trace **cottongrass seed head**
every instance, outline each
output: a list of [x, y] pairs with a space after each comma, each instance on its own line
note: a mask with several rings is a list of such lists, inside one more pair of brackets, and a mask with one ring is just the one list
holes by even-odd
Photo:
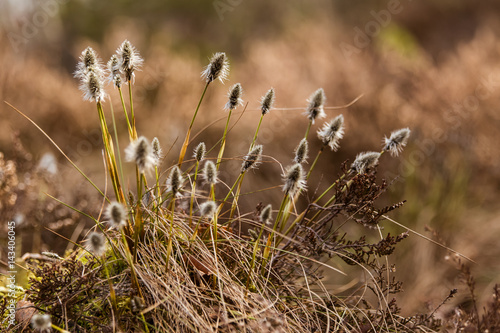
[[103, 234], [97, 232], [93, 232], [89, 234], [87, 241], [87, 248], [90, 252], [99, 257], [100, 256], [105, 253], [106, 247], [106, 240]]
[[336, 151], [339, 146], [339, 140], [343, 138], [344, 132], [344, 119], [343, 115], [340, 115], [335, 118], [329, 122], [325, 123], [322, 129], [318, 131], [318, 138], [322, 141], [324, 145], [328, 145], [332, 151]]
[[305, 162], [308, 157], [308, 144], [307, 139], [303, 138], [295, 150], [295, 156], [293, 161], [300, 164], [304, 162]]
[[51, 328], [52, 322], [51, 324], [51, 319], [50, 315], [46, 314], [34, 314], [31, 319], [31, 321], [32, 327], [36, 330], [37, 328], [40, 332], [49, 331]]
[[265, 96], [262, 97], [261, 103], [261, 107], [262, 115], [268, 114], [270, 110], [273, 106], [275, 97], [275, 93], [273, 88], [272, 88], [270, 89], [269, 89]]
[[107, 64], [108, 69], [109, 73], [109, 81], [114, 84], [117, 88], [120, 88], [122, 84], [121, 67], [121, 65], [118, 57], [115, 53], [110, 59]]
[[234, 110], [238, 105], [242, 105], [243, 104], [243, 100], [241, 98], [242, 92], [242, 88], [240, 83], [235, 83], [237, 84], [233, 85], [229, 91], [228, 96], [228, 101], [225, 106], [224, 108], [228, 110]]
[[198, 144], [194, 150], [194, 152], [193, 156], [197, 162], [201, 162], [205, 157], [206, 153], [206, 146], [204, 142], [202, 142]]
[[314, 123], [315, 119], [320, 119], [326, 117], [324, 110], [324, 106], [326, 98], [323, 88], [320, 88], [312, 94], [308, 100], [309, 103], [306, 109], [306, 114], [310, 120]]
[[158, 167], [162, 158], [162, 151], [159, 140], [157, 137], [154, 137], [154, 138], [151, 145], [152, 147], [152, 154], [154, 158], [154, 165]]
[[143, 61], [138, 52], [132, 44], [127, 40], [125, 40], [116, 51], [119, 58], [120, 65], [122, 74], [125, 76], [125, 80], [128, 82], [132, 82], [135, 76], [134, 72], [142, 67]]
[[217, 79], [219, 79], [223, 83], [227, 78], [229, 71], [229, 66], [227, 58], [225, 53], [220, 52], [214, 54], [210, 60], [209, 64], [201, 74], [201, 77], [205, 79], [208, 84]]
[[248, 169], [253, 168], [257, 168], [261, 161], [262, 157], [263, 146], [261, 145], [257, 145], [246, 155], [242, 164], [241, 173], [245, 173]]
[[124, 206], [120, 203], [115, 201], [109, 204], [105, 212], [105, 215], [108, 220], [108, 221], [112, 227], [116, 229], [120, 229], [124, 227], [126, 225], [127, 213], [127, 212]]
[[283, 190], [287, 195], [293, 196], [300, 191], [306, 188], [306, 183], [304, 171], [302, 165], [298, 163], [288, 167], [283, 175], [283, 182], [284, 180]]
[[138, 168], [140, 173], [144, 173], [152, 169], [156, 162], [155, 155], [154, 157], [153, 150], [149, 142], [143, 135], [136, 140], [131, 143], [125, 150], [126, 156], [126, 161], [131, 162], [135, 162]]
[[207, 184], [214, 185], [218, 182], [218, 172], [215, 164], [211, 161], [206, 161], [204, 167], [202, 174], [202, 176], [204, 180]]
[[385, 137], [383, 141], [384, 143], [383, 151], [389, 151], [392, 156], [397, 156], [403, 149], [406, 146], [411, 132], [409, 128], [404, 128], [391, 132], [391, 136], [389, 138]]
[[272, 218], [272, 206], [273, 205], [269, 204], [261, 211], [260, 217], [260, 221], [264, 224], [269, 224]]
[[351, 171], [355, 171], [360, 174], [365, 173], [366, 170], [376, 165], [378, 162], [380, 156], [380, 152], [362, 152], [364, 153], [359, 153], [356, 157], [355, 161], [352, 163], [351, 167]]
[[174, 166], [171, 171], [168, 178], [167, 179], [167, 191], [172, 192], [173, 197], [179, 196], [180, 195], [180, 191], [183, 185], [183, 179], [182, 174], [178, 166]]
[[94, 101], [98, 103], [104, 101], [106, 94], [104, 88], [104, 83], [105, 71], [96, 53], [92, 48], [89, 47], [83, 51], [80, 57], [80, 61], [77, 65], [77, 69], [74, 76], [80, 80], [80, 84], [79, 88], [83, 93], [84, 100]]
[[89, 70], [99, 65], [99, 60], [96, 52], [91, 47], [87, 47], [81, 54], [79, 58], [80, 60], [77, 65], [77, 69], [74, 74], [75, 77], [81, 79], [86, 76]]
[[217, 207], [216, 203], [213, 201], [206, 201], [202, 203], [199, 208], [200, 210], [200, 215], [204, 217], [212, 218], [214, 215], [216, 211]]

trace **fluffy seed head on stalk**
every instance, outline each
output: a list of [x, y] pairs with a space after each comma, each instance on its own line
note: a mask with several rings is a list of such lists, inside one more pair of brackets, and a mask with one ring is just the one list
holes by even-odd
[[115, 201], [115, 202], [110, 203], [107, 207], [105, 214], [106, 217], [111, 226], [117, 229], [120, 229], [126, 225], [127, 213], [125, 207], [120, 203]]
[[152, 153], [155, 161], [154, 164], [155, 166], [159, 166], [162, 156], [162, 151], [159, 140], [157, 137], [153, 137], [155, 138], [152, 141]]
[[175, 197], [180, 195], [180, 191], [183, 185], [183, 179], [182, 174], [178, 166], [174, 166], [171, 171], [168, 178], [167, 179], [167, 191], [172, 192], [172, 195]]
[[99, 102], [103, 102], [106, 96], [106, 94], [103, 87], [104, 83], [103, 76], [99, 71], [94, 70], [88, 72], [86, 76], [81, 80], [80, 89], [84, 94], [83, 98], [85, 100]]
[[205, 78], [206, 82], [210, 83], [215, 80], [218, 79], [223, 83], [227, 76], [229, 72], [229, 65], [227, 59], [226, 54], [222, 52], [214, 54], [210, 60], [209, 64], [201, 74], [202, 78]]
[[339, 140], [343, 137], [344, 131], [344, 118], [342, 114], [341, 114], [329, 122], [325, 123], [322, 129], [317, 132], [319, 138], [324, 145], [328, 145], [332, 151], [336, 151], [339, 146]]
[[100, 256], [105, 252], [106, 248], [106, 241], [104, 236], [100, 233], [96, 232], [93, 232], [89, 234], [87, 241], [87, 249], [95, 255]]
[[217, 207], [216, 203], [213, 201], [204, 201], [200, 206], [200, 215], [204, 217], [212, 218], [216, 211]]
[[253, 168], [257, 168], [260, 163], [262, 158], [262, 154], [263, 146], [261, 145], [257, 145], [246, 155], [242, 164], [241, 173], [245, 173], [248, 169]]
[[262, 98], [261, 103], [261, 107], [262, 115], [268, 114], [273, 105], [275, 96], [274, 89], [272, 88], [268, 90], [268, 92]]
[[264, 224], [269, 224], [271, 220], [272, 216], [272, 205], [270, 204], [268, 204], [262, 211], [260, 215], [260, 221]]
[[106, 94], [104, 90], [104, 69], [96, 53], [92, 48], [89, 47], [83, 51], [80, 57], [80, 61], [77, 65], [77, 69], [74, 75], [80, 80], [80, 89], [83, 93], [84, 100], [99, 102], [104, 101]]
[[200, 142], [196, 147], [194, 150], [194, 152], [193, 156], [197, 162], [201, 162], [205, 157], [206, 153], [206, 146], [204, 142]]
[[235, 83], [237, 84], [233, 85], [228, 94], [228, 101], [225, 106], [225, 109], [230, 110], [234, 110], [238, 105], [242, 105], [243, 104], [243, 100], [241, 98], [242, 92], [242, 88], [240, 83]]
[[295, 150], [295, 156], [293, 161], [296, 163], [301, 163], [305, 162], [308, 157], [308, 143], [306, 139], [304, 138], [303, 138]]
[[140, 173], [144, 173], [150, 170], [155, 165], [156, 161], [153, 151], [149, 142], [143, 135], [136, 140], [131, 143], [125, 150], [126, 156], [126, 160], [129, 162], [135, 162], [138, 168]]
[[389, 151], [392, 156], [397, 156], [403, 149], [406, 145], [408, 141], [411, 132], [409, 128], [404, 128], [391, 132], [391, 136], [389, 138], [385, 137], [384, 140], [384, 144], [383, 151]]
[[97, 66], [100, 66], [99, 60], [96, 53], [91, 47], [87, 47], [81, 54], [79, 58], [80, 60], [77, 65], [77, 69], [74, 74], [75, 77], [81, 79], [85, 77], [89, 70]]
[[326, 98], [323, 88], [320, 88], [312, 94], [308, 100], [309, 103], [306, 109], [306, 114], [313, 124], [316, 118], [320, 119], [326, 117], [324, 110], [324, 105]]
[[298, 163], [288, 167], [283, 175], [283, 182], [284, 180], [283, 190], [287, 195], [293, 196], [299, 191], [305, 189], [306, 183], [304, 171], [302, 165]]
[[120, 69], [121, 67], [118, 57], [115, 53], [110, 59], [107, 64], [109, 73], [110, 73], [109, 77], [109, 81], [113, 83], [117, 88], [120, 88], [122, 84], [122, 78]]
[[218, 172], [215, 165], [212, 161], [207, 161], [205, 164], [202, 174], [202, 176], [206, 183], [213, 185], [217, 183], [218, 181]]
[[359, 153], [356, 157], [355, 161], [352, 163], [351, 168], [352, 171], [355, 171], [360, 174], [365, 173], [366, 169], [370, 168], [376, 165], [378, 161], [380, 156], [380, 152], [362, 152], [364, 153]]
[[124, 76], [127, 82], [131, 82], [135, 76], [134, 71], [139, 70], [143, 63], [143, 59], [140, 57], [139, 53], [131, 43], [126, 39], [117, 50], [117, 55], [119, 56], [119, 60], [121, 67], [121, 71]]
[[31, 319], [31, 323], [33, 328], [38, 330], [42, 332], [46, 330], [50, 330], [52, 326], [51, 319], [50, 315], [46, 314], [34, 314]]

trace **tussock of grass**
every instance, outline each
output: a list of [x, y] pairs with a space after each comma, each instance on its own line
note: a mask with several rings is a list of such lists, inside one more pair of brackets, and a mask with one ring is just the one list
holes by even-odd
[[[376, 202], [387, 189], [386, 181], [378, 181], [376, 175], [378, 161], [387, 150], [396, 156], [407, 143], [410, 131], [406, 129], [393, 132], [380, 151], [359, 154], [351, 165], [344, 163], [337, 178], [330, 175], [324, 179], [333, 179], [322, 193], [309, 193], [306, 183], [327, 144], [336, 151], [343, 132], [343, 116], [337, 116], [336, 121], [325, 124], [319, 134], [324, 144], [310, 167], [305, 162], [306, 152], [284, 172], [280, 207], [273, 210], [265, 203], [258, 205], [254, 213], [244, 213], [239, 207], [242, 185], [249, 168], [257, 172], [264, 148], [258, 144], [258, 132], [266, 114], [271, 110], [275, 91], [270, 89], [263, 99], [262, 113], [253, 139], [233, 185], [217, 181], [217, 171], [224, 166], [224, 146], [232, 143], [227, 131], [232, 111], [240, 104], [241, 85], [237, 84], [237, 94], [231, 93], [226, 124], [217, 156], [205, 155], [204, 145], [198, 145], [195, 160], [187, 159], [191, 132], [209, 84], [226, 76], [228, 70], [225, 53], [217, 53], [203, 73], [206, 82], [178, 156], [170, 166], [160, 168], [161, 150], [159, 141], [155, 139], [152, 149], [146, 138], [138, 135], [135, 122], [132, 93], [134, 72], [143, 62], [133, 45], [126, 41], [128, 55], [119, 47], [112, 69], [127, 65], [121, 72], [113, 70], [112, 80], [118, 89], [126, 119], [130, 145], [126, 150], [128, 161], [136, 164], [135, 183], [122, 175], [118, 145], [113, 141], [104, 106], [103, 69], [94, 51], [85, 50], [76, 76], [81, 79], [85, 98], [95, 102], [102, 134], [104, 160], [114, 197], [106, 196], [107, 191], [98, 190], [104, 197], [104, 216], [93, 218], [96, 230], [106, 238], [106, 250], [101, 249], [102, 237], [91, 234], [99, 248], [83, 243], [63, 257], [32, 256], [26, 260], [30, 283], [23, 297], [27, 297], [27, 307], [50, 315], [52, 328], [60, 331], [83, 332], [324, 332], [435, 331], [442, 325], [433, 315], [402, 317], [394, 295], [402, 291], [401, 283], [396, 280], [388, 258], [409, 233], [397, 235], [384, 234], [380, 224], [389, 212], [402, 206], [403, 202], [380, 208]], [[345, 275], [348, 266], [358, 267], [368, 278], [349, 293], [335, 294], [322, 282], [324, 274]], [[309, 98], [305, 138], [294, 138], [306, 147], [315, 121], [324, 116], [325, 91], [319, 89]], [[121, 89], [122, 81], [129, 85], [128, 109]], [[467, 283], [473, 295], [474, 283], [464, 265], [461, 270], [469, 277]], [[362, 229], [361, 235], [352, 231], [360, 229], [345, 227], [352, 224]], [[469, 321], [482, 327], [477, 315]], [[11, 331], [28, 325], [23, 321]], [[280, 172], [276, 172], [276, 183], [280, 182]], [[124, 188], [132, 182], [136, 188]], [[5, 301], [0, 306], [5, 314]], [[454, 296], [450, 294], [443, 302]]]

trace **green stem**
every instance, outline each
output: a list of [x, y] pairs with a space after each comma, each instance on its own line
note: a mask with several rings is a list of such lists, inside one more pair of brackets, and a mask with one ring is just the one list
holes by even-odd
[[325, 147], [325, 145], [323, 145], [316, 156], [315, 159], [312, 164], [306, 176], [306, 180], [308, 180], [311, 174], [311, 173], [315, 166], [317, 162]]
[[136, 287], [139, 297], [144, 300], [138, 279], [135, 270], [135, 268], [132, 255], [126, 239], [125, 234], [122, 229], [120, 230], [122, 238], [122, 241], [124, 245], [125, 249], [126, 259], [130, 267], [131, 276], [132, 284]]
[[194, 114], [187, 132], [186, 135], [179, 157], [178, 165], [179, 167], [181, 166], [185, 156], [189, 142], [189, 139], [192, 128], [196, 117], [203, 99], [206, 93], [207, 89], [209, 85], [209, 82], [207, 82], [204, 89]]
[[242, 177], [243, 177], [244, 173], [245, 172], [241, 173], [240, 174], [229, 191], [227, 195], [222, 202], [220, 208], [221, 209], [223, 204], [228, 200], [231, 194], [236, 186], [239, 182]]
[[241, 192], [241, 188], [245, 173], [242, 173], [240, 178], [238, 184], [235, 195], [234, 195], [230, 213], [230, 219], [232, 219], [234, 212], [237, 206], [238, 200]]
[[130, 103], [131, 117], [132, 135], [132, 139], [135, 140], [137, 139], [137, 133], [135, 123], [135, 117], [133, 104], [132, 85], [131, 81], [128, 82], [129, 90]]
[[232, 109], [230, 109], [228, 115], [224, 131], [222, 139], [221, 146], [219, 151], [217, 160], [216, 165], [216, 169], [219, 170], [220, 165], [225, 148], [227, 132], [230, 119], [232, 113]]
[[157, 192], [157, 196], [156, 205], [155, 210], [156, 208], [156, 216], [158, 222], [159, 220], [159, 212], [161, 201], [161, 190], [159, 180], [159, 175], [158, 168], [155, 164], [155, 176]]
[[106, 159], [110, 176], [115, 194], [118, 201], [125, 204], [125, 198], [121, 187], [120, 180], [118, 176], [118, 169], [116, 164], [116, 160], [114, 152], [113, 145], [107, 124], [105, 118], [104, 113], [101, 102], [97, 102], [97, 108], [101, 127], [103, 142], [106, 154]]
[[121, 87], [118, 88], [118, 89], [122, 106], [125, 116], [130, 139], [132, 142], [133, 138], [133, 133], [131, 125], [129, 119], [125, 104], [123, 94]]
[[307, 128], [306, 131], [304, 138], [307, 139], [307, 138], [309, 134], [310, 129], [312, 125], [312, 120], [310, 120]]
[[170, 258], [173, 248], [173, 232], [174, 218], [175, 200], [175, 196], [172, 196], [172, 201], [171, 199], [169, 210], [171, 211], [170, 222], [170, 233], [168, 241], [167, 250], [167, 260], [166, 258], [167, 264], [167, 271], [169, 270], [169, 266]]
[[189, 219], [189, 226], [191, 229], [192, 225], [192, 221], [193, 211], [194, 201], [196, 189], [196, 184], [199, 167], [199, 161], [197, 161], [196, 160], [194, 177], [191, 192], [190, 204]]
[[255, 133], [252, 143], [250, 147], [250, 151], [254, 147], [256, 140], [257, 139], [259, 130], [260, 130], [261, 124], [263, 120], [264, 114], [261, 114], [260, 120], [259, 121], [258, 126]]
[[136, 206], [135, 218], [135, 222], [134, 245], [133, 254], [134, 264], [137, 260], [137, 250], [140, 236], [142, 229], [142, 212], [141, 208], [142, 200], [142, 178], [139, 172], [138, 167], [136, 167], [137, 185], [137, 190], [138, 196]]
[[120, 150], [118, 138], [118, 133], [115, 120], [113, 107], [111, 103], [110, 103], [112, 119], [113, 127], [117, 149], [118, 153], [117, 152], [119, 168], [120, 172], [120, 177], [123, 181], [124, 178], [123, 173], [123, 163], [122, 163]]
[[269, 257], [270, 253], [270, 246], [272, 241], [274, 237], [274, 235], [280, 223], [281, 217], [282, 219], [283, 212], [287, 204], [289, 197], [289, 193], [285, 193], [285, 194], [280, 205], [280, 207], [272, 230], [268, 237], [267, 243], [263, 253], [262, 268], [263, 270], [265, 266], [265, 263]]
[[70, 333], [70, 332], [55, 325], [56, 324], [51, 324], [51, 327], [56, 330], [63, 333]]

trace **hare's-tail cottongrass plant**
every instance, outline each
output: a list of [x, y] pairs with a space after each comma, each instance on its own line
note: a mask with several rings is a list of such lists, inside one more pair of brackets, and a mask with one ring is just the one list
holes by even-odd
[[324, 149], [328, 146], [333, 151], [337, 151], [339, 147], [339, 141], [343, 138], [344, 130], [344, 119], [342, 113], [329, 122], [325, 123], [322, 129], [318, 130], [317, 134], [319, 138], [323, 144], [319, 151], [308, 172], [306, 179], [310, 179], [309, 178], [318, 160]]
[[256, 169], [260, 164], [262, 160], [263, 145], [257, 145], [250, 148], [249, 152], [244, 158], [241, 168], [240, 174], [236, 180], [233, 186], [224, 200], [224, 203], [228, 199], [233, 190], [235, 186], [237, 186], [236, 191], [234, 195], [230, 213], [230, 218], [232, 218], [235, 211], [237, 207], [238, 202], [244, 177], [247, 171], [251, 169]]
[[[410, 131], [406, 128], [393, 132], [384, 141], [382, 152], [360, 153], [350, 167], [346, 162], [339, 167], [320, 168], [319, 156], [326, 147], [337, 152], [344, 130], [344, 118], [340, 114], [317, 130], [318, 138], [307, 137], [315, 121], [324, 117], [325, 92], [320, 88], [309, 97], [307, 109], [307, 130], [305, 136], [295, 138], [299, 143], [294, 152], [293, 164], [285, 168], [270, 155], [266, 167], [266, 187], [252, 193], [244, 193], [243, 178], [252, 169], [252, 177], [259, 177], [264, 146], [258, 144], [258, 134], [264, 117], [273, 107], [275, 90], [270, 88], [260, 101], [260, 119], [252, 140], [231, 187], [218, 178], [220, 174], [231, 175], [222, 161], [225, 146], [233, 144], [235, 138], [227, 136], [231, 113], [241, 102], [241, 84], [234, 84], [230, 90], [226, 107], [228, 114], [218, 153], [214, 157], [202, 142], [193, 151], [193, 159], [184, 161], [193, 125], [208, 87], [215, 80], [225, 81], [229, 72], [225, 53], [216, 53], [202, 73], [204, 88], [183, 142], [178, 161], [168, 166], [157, 137], [151, 142], [136, 131], [132, 94], [134, 73], [144, 62], [130, 42], [125, 41], [109, 61], [107, 74], [94, 49], [88, 48], [82, 53], [75, 74], [86, 99], [96, 103], [101, 130], [107, 169], [115, 194], [107, 196], [102, 215], [93, 218], [98, 232], [89, 232], [86, 240], [64, 259], [56, 258], [46, 262], [29, 262], [28, 268], [34, 276], [26, 293], [32, 304], [52, 317], [51, 329], [94, 332], [94, 331], [197, 332], [269, 331], [298, 332], [358, 331], [361, 327], [370, 327], [377, 331], [405, 331], [413, 320], [392, 313], [397, 307], [386, 298], [401, 290], [400, 286], [376, 258], [390, 255], [407, 234], [385, 236], [372, 242], [380, 234], [371, 234], [386, 214], [403, 203], [380, 208], [375, 201], [386, 190], [386, 183], [378, 184], [375, 174], [380, 156], [388, 150], [395, 157], [408, 142]], [[378, 304], [371, 306], [362, 293], [354, 293], [366, 306], [361, 308], [324, 287], [318, 273], [319, 268], [342, 275], [345, 265], [357, 265], [374, 278], [357, 289], [374, 291]], [[135, 164], [135, 174], [122, 167], [108, 129], [103, 103], [106, 96], [104, 78], [117, 89], [115, 93], [122, 103], [130, 144], [125, 150], [126, 160]], [[317, 146], [321, 148], [307, 173], [306, 167], [309, 151]], [[321, 183], [313, 184], [308, 178], [314, 168], [316, 172], [324, 172]], [[127, 110], [121, 89], [125, 83], [129, 86], [130, 103]], [[357, 234], [354, 228], [343, 229], [348, 222], [367, 228]], [[126, 188], [129, 200], [125, 200], [123, 184], [133, 184], [132, 188]], [[421, 328], [433, 321], [428, 318], [417, 323]], [[222, 208], [232, 200], [230, 211]], [[268, 191], [270, 196], [260, 196], [261, 191]], [[328, 257], [335, 265], [324, 264]], [[41, 324], [38, 329], [50, 328]]]
[[307, 161], [309, 149], [307, 139], [303, 138], [298, 145], [295, 150], [295, 156], [293, 160], [296, 164], [297, 163], [301, 164], [306, 162]]
[[96, 53], [92, 48], [89, 47], [82, 52], [80, 57], [80, 61], [77, 65], [77, 69], [74, 76], [80, 80], [80, 89], [84, 94], [84, 100], [94, 101], [96, 104], [102, 135], [104, 147], [106, 152], [105, 157], [109, 174], [111, 178], [115, 194], [119, 201], [124, 202], [125, 200], [119, 176], [114, 148], [102, 105], [106, 95], [104, 88], [105, 80], [105, 69], [102, 64]]
[[206, 146], [204, 142], [202, 142], [198, 144], [194, 150], [193, 157], [195, 161], [195, 170], [192, 182], [191, 183], [191, 193], [190, 204], [189, 215], [190, 217], [189, 221], [189, 225], [192, 226], [192, 222], [193, 208], [196, 191], [197, 182], [199, 167], [200, 162], [204, 160], [206, 153]]
[[201, 76], [205, 79], [206, 83], [203, 91], [195, 111], [188, 129], [186, 135], [183, 145], [182, 145], [179, 157], [178, 166], [181, 166], [185, 156], [189, 142], [190, 136], [194, 123], [202, 102], [207, 90], [210, 83], [218, 79], [219, 79], [222, 84], [227, 78], [229, 71], [229, 64], [225, 53], [220, 52], [213, 55], [211, 59], [209, 64], [202, 73]]
[[[116, 51], [119, 61], [120, 71], [123, 76], [129, 87], [129, 97], [131, 118], [132, 140], [137, 139], [137, 133], [135, 125], [135, 116], [133, 104], [132, 84], [135, 79], [135, 71], [140, 69], [143, 64], [143, 60], [140, 56], [138, 52], [132, 44], [127, 40], [125, 40]], [[120, 86], [118, 88], [121, 94]], [[124, 107], [125, 114], [127, 112]]]
[[320, 88], [311, 95], [307, 101], [308, 103], [305, 114], [309, 120], [309, 121], [305, 135], [306, 140], [307, 139], [311, 127], [315, 122], [316, 119], [321, 119], [326, 117], [324, 110], [324, 105], [326, 101], [326, 97], [323, 88]]
[[270, 88], [264, 96], [262, 97], [261, 102], [261, 114], [257, 128], [252, 141], [251, 148], [253, 148], [256, 142], [258, 135], [264, 116], [269, 113], [273, 106], [275, 98], [275, 93], [273, 88]]
[[228, 94], [228, 100], [224, 108], [228, 110], [228, 114], [226, 123], [222, 138], [221, 145], [217, 159], [216, 167], [218, 171], [220, 166], [225, 148], [226, 142], [226, 137], [232, 112], [237, 106], [243, 104], [243, 100], [241, 98], [242, 92], [242, 88], [240, 83], [235, 83], [237, 84], [233, 85]]
[[406, 145], [410, 136], [410, 132], [409, 128], [404, 128], [399, 130], [392, 132], [389, 138], [385, 137], [384, 142], [383, 152], [388, 151], [394, 156], [398, 156], [398, 155], [403, 149]]

